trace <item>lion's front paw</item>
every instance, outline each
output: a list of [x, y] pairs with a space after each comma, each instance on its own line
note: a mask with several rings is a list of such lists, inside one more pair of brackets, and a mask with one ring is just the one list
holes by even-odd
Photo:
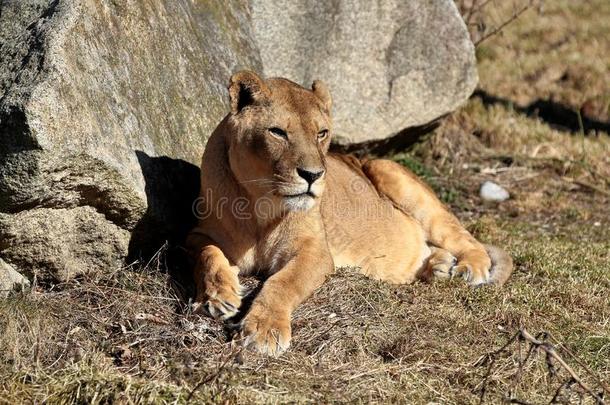
[[476, 286], [487, 283], [489, 282], [491, 263], [489, 256], [484, 252], [476, 252], [466, 255], [465, 255], [460, 259], [455, 267], [453, 267], [451, 271], [453, 276], [462, 276], [466, 282], [472, 286]]
[[262, 306], [253, 304], [252, 308], [242, 322], [241, 336], [244, 346], [253, 348], [258, 352], [262, 354], [277, 357], [287, 350], [290, 345], [291, 333], [290, 316], [280, 311], [265, 310]]
[[207, 277], [205, 281], [205, 290], [197, 295], [197, 299], [193, 307], [194, 312], [206, 312], [214, 318], [226, 320], [236, 315], [241, 305], [242, 297], [242, 288], [239, 282], [236, 269], [229, 268], [218, 272], [212, 277]]

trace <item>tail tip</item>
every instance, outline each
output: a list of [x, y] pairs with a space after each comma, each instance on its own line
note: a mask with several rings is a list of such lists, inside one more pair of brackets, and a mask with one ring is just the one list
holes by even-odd
[[513, 271], [514, 267], [513, 259], [507, 252], [500, 248], [492, 245], [485, 245], [485, 248], [490, 257], [492, 265], [490, 273], [489, 283], [500, 287], [504, 285], [509, 278]]

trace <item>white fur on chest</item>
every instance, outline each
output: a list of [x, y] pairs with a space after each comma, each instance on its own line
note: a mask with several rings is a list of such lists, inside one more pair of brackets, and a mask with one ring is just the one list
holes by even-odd
[[262, 274], [268, 276], [280, 270], [287, 262], [289, 255], [286, 251], [285, 246], [286, 244], [282, 237], [276, 232], [272, 232], [261, 239], [258, 244], [250, 247], [240, 257], [236, 259], [236, 264], [240, 270], [240, 275], [249, 275], [256, 273]]
[[236, 259], [236, 264], [240, 271], [240, 275], [249, 275], [257, 271], [258, 269], [256, 258], [256, 247], [252, 245], [252, 247], [246, 250], [244, 254], [240, 257]]

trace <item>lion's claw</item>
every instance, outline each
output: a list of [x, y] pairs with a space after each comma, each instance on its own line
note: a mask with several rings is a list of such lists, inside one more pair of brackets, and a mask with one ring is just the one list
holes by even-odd
[[458, 264], [451, 269], [452, 278], [455, 277], [460, 277], [464, 279], [468, 284], [474, 287], [483, 284], [487, 283], [489, 279], [489, 268], [476, 268], [469, 264], [466, 264], [462, 262], [458, 262]]
[[261, 354], [276, 357], [280, 355], [288, 349], [290, 345], [291, 335], [290, 317], [280, 312], [268, 312], [254, 304], [251, 310], [242, 322], [240, 336], [242, 343], [245, 347], [254, 349]]
[[216, 319], [226, 320], [236, 315], [239, 310], [242, 300], [242, 290], [236, 272], [228, 271], [221, 277], [212, 278], [206, 281], [205, 289], [197, 299], [193, 307], [193, 311], [199, 313], [204, 312]]

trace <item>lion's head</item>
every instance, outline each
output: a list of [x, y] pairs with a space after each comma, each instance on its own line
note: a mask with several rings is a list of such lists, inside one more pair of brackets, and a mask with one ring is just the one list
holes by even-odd
[[234, 131], [229, 143], [229, 161], [232, 172], [239, 183], [254, 199], [267, 198], [283, 211], [306, 211], [314, 206], [324, 190], [326, 167], [325, 157], [328, 151], [331, 135], [331, 97], [325, 84], [314, 80], [311, 91], [288, 80], [276, 78], [264, 80], [251, 71], [241, 71], [231, 77], [229, 88], [231, 111], [229, 119]]

